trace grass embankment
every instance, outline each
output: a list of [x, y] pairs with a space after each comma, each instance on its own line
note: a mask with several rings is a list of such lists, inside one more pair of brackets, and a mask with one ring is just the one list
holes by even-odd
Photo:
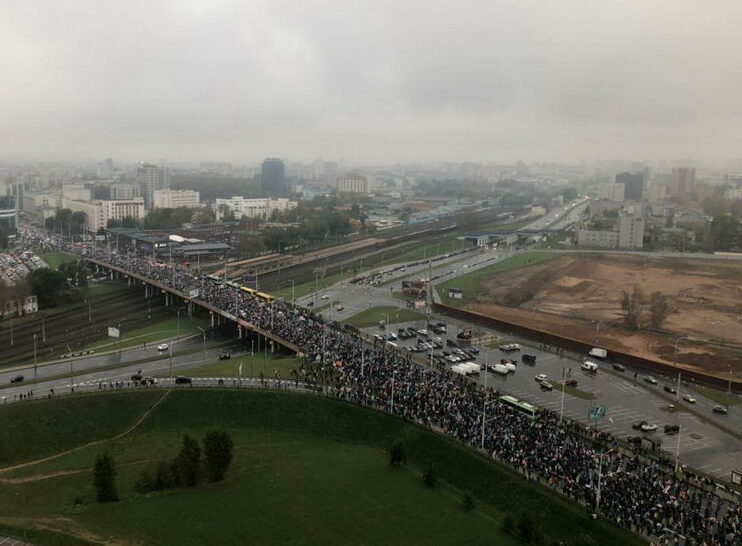
[[[204, 318], [181, 318], [178, 325], [178, 318], [170, 318], [172, 319], [161, 320], [140, 328], [128, 331], [122, 330], [121, 348], [124, 348], [168, 340], [178, 336], [182, 337], [202, 333], [197, 327], [207, 329], [210, 323]], [[98, 351], [118, 349], [119, 345], [116, 338], [106, 338], [86, 346], [83, 350], [94, 349]]]
[[733, 406], [742, 403], [742, 399], [738, 396], [732, 395], [731, 396], [719, 390], [708, 387], [700, 386], [694, 386], [695, 390], [702, 394], [702, 395], [719, 404], [727, 406]]
[[465, 241], [450, 237], [445, 239], [425, 244], [414, 243], [410, 245], [410, 249], [399, 255], [387, 259], [383, 259], [376, 265], [379, 266], [405, 263], [423, 260], [430, 258], [434, 258], [441, 255], [466, 249], [472, 246]]
[[419, 312], [408, 309], [390, 306], [379, 306], [369, 308], [354, 315], [343, 321], [357, 328], [363, 328], [377, 325], [382, 320], [386, 321], [390, 324], [420, 320], [424, 320], [426, 318], [424, 314]]
[[[280, 378], [290, 378], [292, 370], [297, 369], [302, 359], [295, 357], [283, 355], [267, 355], [256, 350], [255, 356], [248, 355], [231, 358], [230, 360], [218, 361], [209, 364], [187, 368], [178, 368], [177, 374], [195, 377], [238, 377], [240, 364], [242, 364], [242, 377], [260, 377], [261, 373], [267, 378], [276, 377], [276, 372], [280, 373]], [[168, 373], [164, 373], [159, 376], [168, 376]]]
[[[580, 389], [576, 387], [565, 385], [564, 388], [564, 392], [577, 398], [588, 400], [592, 400], [596, 398], [594, 394]], [[553, 382], [555, 390], [560, 391], [562, 390], [562, 382], [558, 381]]]
[[[314, 292], [316, 285], [318, 293], [343, 280], [350, 279], [356, 275], [355, 271], [351, 268], [335, 273], [322, 278], [318, 278], [316, 284], [314, 280], [299, 284], [294, 285], [294, 297], [297, 299], [308, 295]], [[292, 296], [292, 288], [289, 281], [288, 286], [284, 285], [278, 290], [271, 293], [275, 296], [289, 301]]]
[[[598, 544], [627, 545], [641, 543], [633, 537], [589, 516], [587, 511], [439, 435], [381, 413], [321, 397], [266, 391], [185, 390], [172, 391], [137, 429], [119, 439], [81, 449], [50, 461], [0, 474], [0, 478], [17, 478], [0, 489], [0, 513], [16, 527], [42, 524], [47, 528], [114, 543], [170, 544], [520, 544], [499, 529], [504, 515], [529, 512], [551, 542], [587, 534]], [[95, 394], [74, 399], [33, 402], [13, 408], [13, 419], [0, 419], [0, 439], [4, 445], [11, 434], [14, 446], [24, 445], [27, 435], [50, 444], [42, 446], [45, 453], [98, 439], [105, 440], [127, 429], [163, 392]], [[142, 469], [177, 453], [184, 432], [200, 439], [207, 430], [217, 427], [229, 431], [235, 441], [235, 457], [225, 482], [146, 495], [136, 494], [134, 484]], [[119, 494], [122, 500], [116, 503], [96, 504], [89, 470], [95, 455], [107, 449], [117, 462]], [[391, 469], [384, 449], [396, 439], [403, 439], [408, 453], [408, 468]], [[436, 466], [440, 480], [434, 489], [423, 485], [418, 471], [431, 460]], [[460, 505], [461, 491], [470, 490], [478, 501], [475, 511], [464, 511]], [[8, 430], [8, 423], [15, 420], [34, 425], [30, 431], [21, 426]], [[50, 420], [46, 417], [63, 412], [69, 421]], [[74, 441], [65, 432], [69, 425], [79, 432]], [[24, 450], [25, 458], [35, 457], [32, 450]], [[64, 410], [65, 404], [77, 403], [73, 410]], [[41, 536], [35, 543], [52, 544]], [[8, 464], [8, 457], [0, 457], [1, 464]]]
[[[518, 268], [527, 267], [553, 260], [560, 257], [552, 253], [542, 252], [526, 252], [509, 258], [478, 270], [444, 282], [436, 287], [442, 302], [448, 305], [460, 306], [477, 301], [477, 297], [486, 295], [486, 280], [492, 275], [511, 271]], [[463, 299], [448, 298], [448, 288], [460, 288], [463, 292]]]
[[50, 253], [40, 254], [41, 259], [52, 269], [58, 269], [61, 264], [65, 263], [78, 261], [79, 257], [69, 254], [58, 252], [54, 252]]

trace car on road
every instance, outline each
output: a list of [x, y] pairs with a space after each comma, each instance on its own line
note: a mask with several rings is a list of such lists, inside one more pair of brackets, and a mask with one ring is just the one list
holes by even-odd
[[575, 387], [578, 385], [578, 381], [575, 379], [569, 379], [565, 381], [565, 384], [566, 386]]
[[308, 307], [312, 307], [314, 305], [314, 301], [310, 301], [308, 302], [307, 302], [306, 306]]
[[340, 305], [337, 305], [335, 309], [337, 310], [335, 311], [340, 311], [344, 310], [344, 306]]
[[726, 414], [728, 413], [728, 409], [726, 406], [720, 405], [714, 405], [712, 409], [714, 413], [722, 414]]
[[522, 355], [522, 359], [523, 363], [528, 364], [535, 364], [536, 362], [536, 356], [531, 354], [527, 354], [525, 353]]
[[22, 375], [18, 375], [11, 378], [10, 382], [13, 383], [20, 383], [24, 381], [24, 376]]
[[540, 389], [544, 391], [553, 391], [553, 385], [548, 381], [541, 381], [540, 384]]
[[538, 382], [547, 381], [548, 379], [547, 375], [545, 374], [539, 374], [534, 377], [534, 379]]
[[179, 376], [175, 378], [175, 383], [178, 384], [191, 384], [192, 382], [192, 378], [183, 376]]
[[613, 363], [612, 365], [613, 369], [617, 371], [623, 372], [627, 369], [626, 368], [624, 365], [616, 363]]
[[652, 376], [651, 375], [647, 375], [642, 379], [646, 382], [654, 385], [658, 384], [658, 380]]
[[480, 349], [479, 348], [475, 346], [472, 346], [465, 350], [471, 354], [477, 355], [480, 353]]
[[664, 433], [669, 435], [678, 433], [680, 431], [680, 427], [679, 425], [675, 425], [667, 424], [669, 425], [665, 425], [663, 429]]
[[330, 296], [327, 294], [323, 294], [321, 297], [322, 300], [326, 300], [329, 299]]
[[671, 386], [667, 385], [666, 384], [663, 388], [664, 391], [671, 394], [677, 394], [677, 392], [675, 388]]
[[231, 354], [227, 352], [225, 353], [223, 353], [219, 354], [219, 360], [227, 360], [231, 359]]
[[647, 421], [642, 421], [634, 424], [633, 423], [632, 428], [636, 430], [640, 430], [644, 432], [652, 432], [657, 429], [657, 425], [650, 423]]
[[131, 381], [137, 382], [142, 380], [143, 377], [141, 373], [138, 373], [131, 376]]
[[687, 402], [692, 404], [696, 403], [697, 399], [691, 395], [686, 393], [686, 394], [683, 395], [683, 400]]
[[157, 384], [157, 380], [155, 378], [149, 377], [142, 377], [140, 380], [140, 384], [143, 385], [153, 385]]
[[417, 334], [421, 336], [428, 336], [429, 334], [429, 333], [427, 329], [419, 329], [418, 331], [417, 329]]
[[162, 343], [157, 345], [157, 351], [167, 351], [169, 348], [169, 344], [165, 343]]

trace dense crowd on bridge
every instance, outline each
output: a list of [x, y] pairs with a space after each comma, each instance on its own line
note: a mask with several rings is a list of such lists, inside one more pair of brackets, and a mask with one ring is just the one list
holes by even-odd
[[653, 458], [641, 456], [619, 445], [615, 438], [571, 421], [561, 422], [555, 413], [543, 410], [535, 421], [502, 403], [497, 393], [456, 376], [427, 369], [410, 362], [409, 357], [384, 346], [371, 346], [355, 334], [327, 324], [312, 312], [282, 301], [269, 304], [244, 292], [187, 269], [154, 263], [150, 260], [95, 251], [92, 257], [186, 293], [198, 289], [200, 299], [249, 322], [301, 348], [306, 354], [307, 370], [325, 391], [346, 400], [379, 408], [416, 423], [439, 430], [465, 444], [478, 449], [483, 448], [494, 458], [534, 480], [538, 480], [597, 511], [616, 524], [647, 536], [684, 537], [683, 544], [732, 546], [742, 544], [742, 508], [739, 503], [717, 495], [713, 488], [700, 487], [694, 476], [686, 472], [676, 474], [673, 467]]

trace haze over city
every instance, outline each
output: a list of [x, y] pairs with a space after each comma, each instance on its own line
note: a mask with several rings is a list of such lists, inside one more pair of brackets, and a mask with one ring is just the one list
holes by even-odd
[[148, 1], [112, 3], [43, 1], [6, 3], [0, 11], [0, 68], [2, 72], [0, 144], [5, 159], [117, 157], [134, 160], [147, 159], [257, 160], [273, 154], [307, 161], [321, 155], [354, 162], [559, 160], [571, 161], [619, 158], [666, 160], [681, 158], [722, 161], [739, 157], [742, 83], [737, 35], [742, 8], [738, 2], [539, 2], [467, 1], [458, 3], [421, 1], [314, 2]]

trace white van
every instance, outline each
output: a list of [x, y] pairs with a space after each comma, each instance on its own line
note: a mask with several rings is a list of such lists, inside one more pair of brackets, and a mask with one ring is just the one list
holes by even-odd
[[584, 361], [581, 366], [581, 369], [588, 372], [593, 372], [591, 373], [597, 372], [598, 368], [597, 364], [591, 361]]
[[509, 369], [505, 366], [500, 364], [496, 364], [493, 369], [494, 373], [496, 373], [502, 375], [508, 375], [509, 371]]
[[471, 362], [465, 362], [459, 365], [466, 370], [466, 375], [479, 375], [480, 371], [480, 367], [478, 364]]
[[607, 352], [606, 350], [601, 348], [594, 347], [589, 351], [589, 355], [593, 357], [603, 359], [607, 358]]

